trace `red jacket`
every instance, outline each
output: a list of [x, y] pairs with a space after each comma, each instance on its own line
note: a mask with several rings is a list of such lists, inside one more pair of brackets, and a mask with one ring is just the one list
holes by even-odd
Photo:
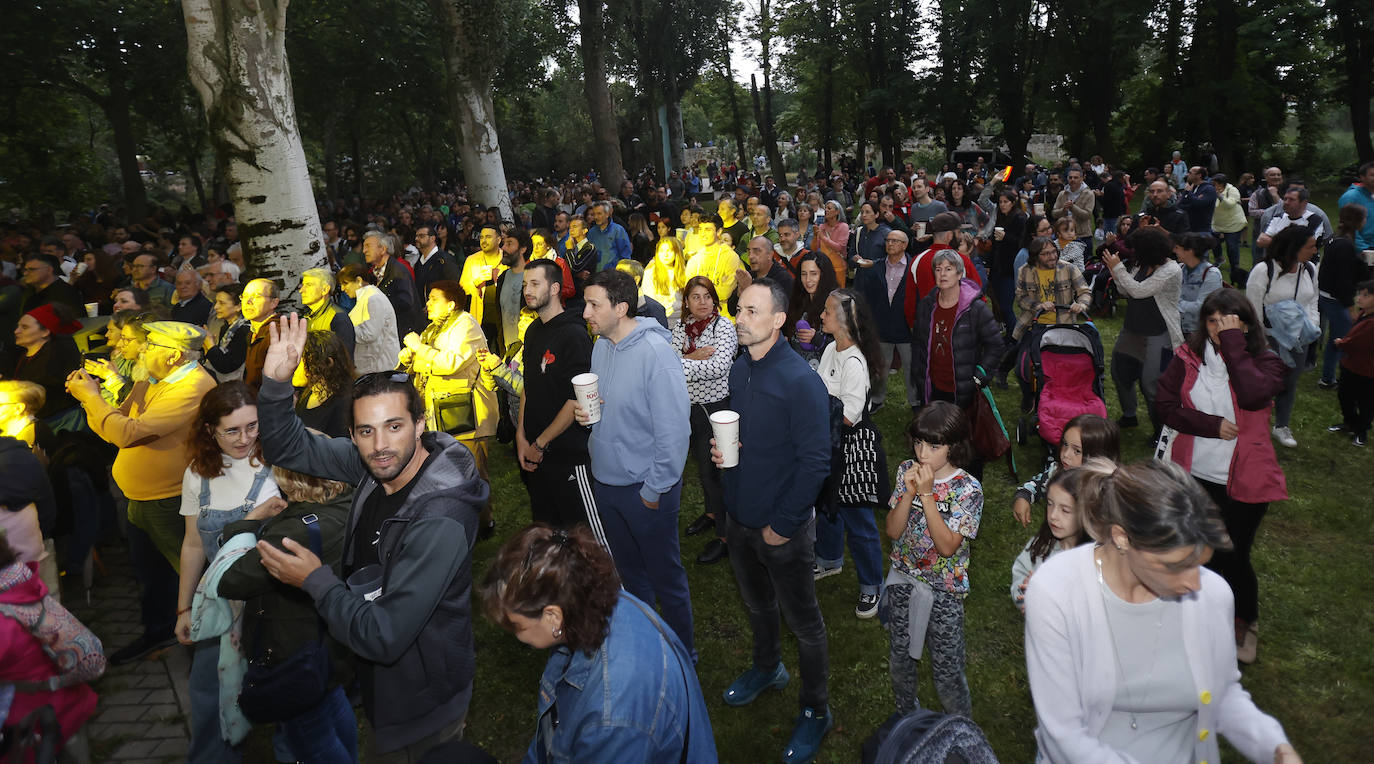
[[1353, 373], [1366, 377], [1374, 378], [1374, 317], [1366, 315], [1360, 317], [1343, 339], [1336, 341], [1341, 352], [1340, 365]]
[[[1227, 493], [1234, 500], [1247, 503], [1268, 503], [1288, 498], [1285, 477], [1277, 462], [1269, 428], [1273, 397], [1283, 389], [1287, 368], [1275, 353], [1267, 350], [1255, 357], [1247, 351], [1245, 335], [1239, 328], [1221, 332], [1219, 352], [1227, 367], [1238, 431], [1236, 446], [1228, 473]], [[1191, 468], [1195, 437], [1218, 437], [1222, 418], [1201, 412], [1191, 406], [1191, 390], [1197, 379], [1201, 361], [1185, 343], [1175, 350], [1175, 360], [1159, 378], [1155, 403], [1157, 413], [1162, 422], [1179, 431], [1172, 450], [1172, 460], [1186, 470]]]
[[[908, 327], [913, 327], [916, 314], [916, 307], [919, 301], [932, 291], [936, 286], [933, 268], [933, 258], [940, 250], [953, 250], [948, 244], [934, 243], [925, 251], [913, 258], [907, 272], [904, 305], [904, 312]], [[960, 253], [965, 269], [964, 278], [972, 280], [981, 290], [982, 284], [980, 275], [969, 257]]]
[[[58, 673], [56, 665], [43, 651], [38, 641], [24, 625], [10, 617], [0, 616], [0, 683], [47, 680]], [[68, 738], [77, 731], [96, 710], [97, 695], [87, 684], [78, 684], [50, 692], [16, 692], [8, 717], [3, 721], [7, 726], [16, 724], [32, 711], [45, 705], [52, 705], [57, 715], [63, 738]], [[30, 564], [27, 568], [29, 575], [26, 580], [13, 581], [24, 576], [18, 569], [25, 566], [17, 565], [0, 570], [0, 579], [14, 582], [7, 588], [0, 589], [0, 601], [9, 604], [29, 604], [42, 599], [49, 591], [34, 571], [36, 564]]]

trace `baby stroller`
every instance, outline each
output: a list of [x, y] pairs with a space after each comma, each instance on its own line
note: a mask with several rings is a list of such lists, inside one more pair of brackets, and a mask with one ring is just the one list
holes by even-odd
[[[1065, 424], [1075, 416], [1090, 413], [1107, 416], [1104, 394], [1105, 354], [1100, 336], [1095, 326], [1089, 321], [1081, 324], [1031, 324], [1021, 339], [1016, 362], [1016, 373], [1022, 389], [1022, 413], [1017, 426], [1017, 443], [1024, 444], [1032, 430], [1036, 430], [1047, 447], [1054, 448], [1059, 444]], [[1056, 310], [1065, 310], [1068, 306], [1056, 306]]]
[[1090, 315], [1101, 318], [1114, 316], [1119, 296], [1110, 270], [1101, 259], [1101, 247], [1096, 253], [1088, 258], [1083, 271], [1084, 278], [1091, 290], [1092, 298], [1090, 308]]

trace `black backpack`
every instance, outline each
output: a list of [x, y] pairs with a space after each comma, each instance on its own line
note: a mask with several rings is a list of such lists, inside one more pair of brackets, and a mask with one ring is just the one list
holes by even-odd
[[927, 709], [918, 709], [904, 716], [894, 713], [862, 745], [862, 764], [998, 764], [998, 760], [980, 728], [967, 717], [943, 714]]

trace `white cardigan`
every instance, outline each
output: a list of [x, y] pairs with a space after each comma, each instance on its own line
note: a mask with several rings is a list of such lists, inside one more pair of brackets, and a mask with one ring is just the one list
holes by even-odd
[[[1039, 724], [1035, 734], [1041, 760], [1059, 763], [1124, 763], [1136, 761], [1104, 746], [1097, 738], [1105, 726], [1116, 695], [1117, 665], [1091, 543], [1047, 559], [1031, 579], [1026, 598], [1025, 648], [1030, 687]], [[1271, 762], [1276, 748], [1287, 741], [1280, 723], [1257, 707], [1239, 681], [1233, 630], [1234, 605], [1232, 592], [1221, 577], [1203, 567], [1200, 591], [1182, 598], [1183, 645], [1198, 692], [1194, 762], [1220, 762], [1217, 734], [1221, 734], [1252, 762]]]
[[1111, 270], [1118, 292], [1129, 298], [1141, 299], [1152, 296], [1166, 325], [1170, 338], [1171, 347], [1176, 348], [1185, 341], [1180, 324], [1179, 304], [1183, 277], [1182, 269], [1177, 261], [1169, 260], [1158, 267], [1143, 281], [1136, 282], [1134, 275], [1139, 271], [1139, 267], [1128, 270], [1124, 263], [1119, 263]]
[[373, 372], [391, 370], [397, 367], [400, 345], [394, 309], [386, 295], [376, 286], [365, 284], [357, 290], [355, 305], [349, 313], [350, 319], [354, 325], [356, 337], [354, 359], [355, 370], [360, 375]]

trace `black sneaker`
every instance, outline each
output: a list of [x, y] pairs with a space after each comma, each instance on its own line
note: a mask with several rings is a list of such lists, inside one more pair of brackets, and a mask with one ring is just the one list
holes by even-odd
[[1116, 420], [1118, 427], [1123, 428], [1133, 428], [1138, 426], [1139, 422], [1137, 416], [1125, 416], [1123, 415]]
[[108, 656], [108, 665], [113, 666], [120, 666], [143, 658], [156, 651], [177, 643], [174, 635], [158, 638], [142, 635], [132, 643]]
[[1338, 382], [1333, 380], [1319, 380], [1317, 384], [1318, 389], [1329, 390], [1336, 389], [1338, 386]]
[[1327, 429], [1329, 433], [1345, 433], [1350, 432], [1349, 427], [1343, 422], [1331, 425]]
[[1364, 447], [1367, 442], [1367, 434], [1355, 434], [1352, 440], [1352, 445], [1358, 447]]

